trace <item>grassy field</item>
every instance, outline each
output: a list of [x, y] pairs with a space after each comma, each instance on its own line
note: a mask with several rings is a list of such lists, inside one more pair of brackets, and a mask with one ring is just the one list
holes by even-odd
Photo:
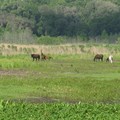
[[57, 56], [59, 55], [54, 55], [52, 60], [48, 61], [35, 61], [33, 62], [31, 57], [27, 55], [17, 55], [15, 56], [1, 56], [0, 61], [0, 98], [3, 99], [23, 99], [46, 98], [59, 101], [88, 102], [103, 102], [108, 103], [115, 102], [119, 102], [120, 94], [120, 85], [119, 87], [120, 81], [120, 63], [118, 57], [117, 60], [112, 64], [104, 62], [93, 62], [93, 56], [87, 55], [63, 55]]
[[[44, 61], [33, 61], [29, 54], [25, 54], [9, 55], [5, 54], [0, 56], [0, 101], [1, 99], [0, 106], [0, 120], [14, 120], [12, 119], [20, 120], [57, 120], [55, 119], [63, 120], [74, 120], [72, 119], [79, 120], [77, 119], [84, 120], [82, 119], [91, 120], [96, 119], [101, 120], [105, 119], [112, 120], [114, 119], [119, 120], [120, 118], [120, 73], [120, 59], [118, 49], [117, 50], [117, 54], [113, 53], [114, 58], [114, 62], [112, 64], [104, 61], [102, 62], [94, 62], [93, 60], [94, 54], [88, 52], [77, 54], [52, 54], [53, 59], [49, 61], [50, 60]], [[105, 53], [105, 59], [109, 54], [110, 53]]]

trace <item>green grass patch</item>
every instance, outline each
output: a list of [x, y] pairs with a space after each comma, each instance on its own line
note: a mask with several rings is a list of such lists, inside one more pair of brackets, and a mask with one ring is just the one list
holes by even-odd
[[116, 119], [116, 120], [120, 118], [120, 104], [119, 106], [120, 100], [120, 67], [119, 56], [116, 56], [116, 60], [113, 64], [104, 62], [93, 62], [93, 55], [84, 54], [79, 55], [54, 55], [52, 60], [44, 61], [32, 61], [31, 55], [1, 56], [0, 59], [0, 98], [2, 99], [0, 103], [0, 119], [3, 120], [15, 120], [13, 119], [22, 120], [66, 120], [91, 120], [95, 119], [100, 120], [107, 119], [111, 120]]
[[60, 56], [54, 55], [54, 59], [49, 61], [32, 61], [32, 57], [31, 59], [30, 56], [25, 55], [23, 55], [18, 56], [12, 56], [1, 57], [0, 62], [0, 74], [1, 72], [0, 81], [0, 95], [1, 99], [12, 99], [16, 98], [18, 99], [34, 97], [46, 97], [60, 100], [71, 100], [85, 102], [89, 103], [94, 102], [118, 102], [120, 97], [120, 86], [119, 88], [120, 80], [120, 69], [119, 67], [120, 63], [118, 62], [113, 62], [113, 64], [108, 63], [104, 62], [93, 62], [92, 58], [91, 56], [83, 55], [83, 58], [79, 55], [66, 55]]
[[0, 119], [3, 120], [15, 120], [13, 119], [22, 120], [43, 120], [76, 120], [80, 119], [79, 120], [83, 119], [88, 120], [92, 120], [94, 119], [101, 120], [105, 119], [110, 120], [118, 120], [120, 117], [120, 105], [116, 104], [81, 104], [83, 103], [75, 104], [55, 103], [51, 104], [32, 104], [8, 102], [1, 101], [0, 106]]

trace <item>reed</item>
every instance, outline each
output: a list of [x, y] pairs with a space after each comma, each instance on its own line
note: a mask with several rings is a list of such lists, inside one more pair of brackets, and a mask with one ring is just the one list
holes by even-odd
[[112, 44], [111, 45], [107, 44], [84, 44], [80, 43], [82, 44], [67, 44], [61, 45], [63, 44], [59, 45], [28, 45], [12, 44], [0, 44], [0, 48], [1, 54], [5, 55], [9, 55], [24, 54], [38, 53], [39, 54], [41, 53], [41, 49], [42, 50], [44, 54], [53, 54], [57, 55], [70, 54], [74, 55], [75, 54], [89, 54], [94, 55], [100, 53], [101, 55], [101, 53], [106, 55], [111, 54], [115, 55], [116, 54], [120, 54], [120, 45]]

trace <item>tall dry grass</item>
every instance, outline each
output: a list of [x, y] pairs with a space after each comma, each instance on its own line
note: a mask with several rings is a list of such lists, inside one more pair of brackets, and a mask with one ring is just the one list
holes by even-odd
[[4, 44], [0, 44], [0, 54], [3, 55], [8, 55], [25, 54], [37, 53], [39, 54], [41, 53], [41, 49], [43, 53], [48, 54], [55, 54], [59, 55], [58, 54], [62, 55], [63, 54], [94, 54], [92, 55], [101, 53], [104, 54], [119, 54], [120, 52], [119, 53], [120, 49], [116, 50], [116, 47], [114, 47], [111, 49], [112, 48], [106, 45], [96, 45], [80, 44], [72, 44], [56, 45], [28, 45], [12, 44], [6, 44], [2, 43]]

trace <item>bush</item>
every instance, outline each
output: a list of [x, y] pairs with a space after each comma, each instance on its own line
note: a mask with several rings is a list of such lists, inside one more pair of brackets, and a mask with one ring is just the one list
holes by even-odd
[[45, 45], [52, 44], [60, 44], [64, 42], [66, 40], [62, 37], [54, 37], [46, 36], [43, 36], [39, 37], [37, 41], [38, 41], [39, 44], [47, 44]]

